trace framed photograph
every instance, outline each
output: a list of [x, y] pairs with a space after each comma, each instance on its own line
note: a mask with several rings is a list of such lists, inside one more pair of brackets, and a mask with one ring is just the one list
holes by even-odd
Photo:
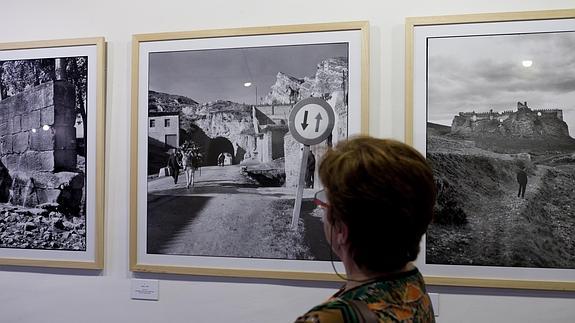
[[105, 76], [105, 38], [87, 38], [0, 44], [0, 265], [32, 266], [95, 269], [103, 269], [104, 156]]
[[438, 195], [434, 219], [424, 240], [418, 263], [429, 284], [555, 290], [575, 290], [575, 146], [575, 16], [575, 10], [550, 11], [413, 18], [406, 19], [406, 140], [426, 155], [435, 173]]
[[[319, 280], [337, 280], [331, 264], [344, 271], [337, 259], [331, 261], [330, 250], [324, 237], [320, 211], [313, 203], [313, 194], [322, 188], [317, 175], [318, 164], [324, 152], [331, 146], [353, 134], [367, 133], [368, 89], [368, 22], [363, 22], [335, 23], [135, 35], [133, 39], [131, 210], [131, 270], [136, 271], [165, 272], [204, 275]], [[288, 116], [297, 102], [310, 97], [322, 98], [335, 112], [335, 128], [324, 142], [311, 147], [311, 154], [306, 163], [305, 186], [299, 221], [294, 229], [290, 227], [302, 160], [303, 146], [296, 141], [288, 129]], [[322, 122], [310, 114], [309, 123]]]

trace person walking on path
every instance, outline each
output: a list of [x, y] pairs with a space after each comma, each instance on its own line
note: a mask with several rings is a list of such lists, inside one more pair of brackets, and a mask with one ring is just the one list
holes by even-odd
[[516, 196], [523, 198], [524, 198], [527, 182], [527, 175], [525, 171], [525, 167], [524, 166], [520, 166], [520, 168], [518, 172], [517, 173], [517, 181], [519, 185], [518, 195]]
[[313, 188], [314, 186], [315, 167], [316, 161], [315, 156], [312, 151], [310, 151], [308, 156], [306, 168], [305, 185], [306, 188]]
[[184, 169], [186, 176], [186, 180], [187, 186], [185, 186], [189, 189], [191, 185], [193, 188], [194, 184], [194, 178], [195, 168], [193, 162], [193, 155], [191, 151], [185, 151], [183, 152], [182, 161], [182, 165]]
[[217, 160], [218, 166], [219, 166], [223, 167], [224, 165], [225, 157], [224, 153], [220, 153], [218, 156]]
[[167, 167], [169, 168], [170, 174], [173, 178], [174, 180], [174, 184], [177, 184], [179, 173], [179, 168], [180, 166], [178, 162], [177, 154], [175, 149], [170, 149], [170, 155], [168, 159]]

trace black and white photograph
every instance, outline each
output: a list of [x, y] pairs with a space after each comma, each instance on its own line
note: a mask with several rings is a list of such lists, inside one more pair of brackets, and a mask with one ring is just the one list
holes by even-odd
[[96, 168], [103, 167], [98, 162], [103, 161], [101, 152], [96, 152], [96, 143], [100, 140], [95, 133], [97, 125], [101, 126], [102, 111], [97, 111], [97, 106], [103, 101], [97, 90], [101, 90], [102, 71], [98, 71], [97, 66], [102, 66], [103, 38], [3, 44], [0, 51], [0, 263], [5, 264], [78, 268], [97, 268], [101, 267], [100, 233], [101, 218], [96, 211], [95, 202], [103, 198], [97, 187], [97, 178], [104, 173], [96, 174]]
[[86, 250], [85, 178], [86, 154], [85, 145], [87, 116], [86, 108], [88, 56], [0, 61], [0, 142], [1, 146], [0, 159], [0, 204], [0, 247], [63, 250]]
[[[182, 39], [163, 43], [161, 34], [158, 41], [142, 41], [139, 46], [140, 75], [138, 79], [138, 201], [137, 224], [139, 263], [175, 266], [257, 270], [301, 270], [297, 263], [312, 262], [310, 269], [318, 262], [329, 264], [333, 257], [323, 232], [322, 210], [313, 203], [314, 194], [322, 188], [318, 175], [319, 162], [326, 150], [349, 136], [361, 132], [363, 84], [361, 67], [366, 63], [361, 57], [361, 29], [341, 32], [294, 34], [282, 30], [282, 34], [265, 35], [209, 39]], [[311, 146], [309, 156], [303, 162], [304, 146], [289, 132], [289, 114], [297, 103], [308, 98], [317, 98], [325, 101], [334, 110], [334, 128], [323, 142]], [[298, 220], [293, 222], [298, 187], [301, 179], [303, 194]], [[304, 122], [319, 130], [327, 120], [310, 115]], [[251, 30], [229, 30], [234, 36]], [[146, 40], [155, 37], [151, 34], [140, 36]], [[300, 174], [302, 163], [305, 170]]]
[[[311, 198], [320, 187], [317, 177], [317, 165], [325, 148], [347, 137], [348, 43], [322, 44], [151, 53], [149, 58], [148, 133], [148, 222], [147, 253], [205, 256], [329, 260], [329, 248], [323, 236], [320, 209], [316, 208]], [[307, 97], [319, 97], [327, 101], [337, 114], [337, 126], [325, 143], [313, 146], [307, 162], [304, 198], [298, 231], [291, 230], [290, 223], [298, 180], [302, 145], [293, 139], [288, 130], [288, 116], [295, 103]]]
[[434, 220], [426, 237], [425, 259], [427, 264], [538, 268], [575, 269], [575, 59], [575, 31], [562, 31], [432, 37], [427, 39], [427, 120], [426, 153], [436, 178], [438, 197]]

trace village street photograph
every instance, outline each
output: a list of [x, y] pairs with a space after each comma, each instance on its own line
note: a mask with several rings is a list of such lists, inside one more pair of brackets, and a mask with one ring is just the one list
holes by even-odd
[[[321, 188], [317, 173], [320, 159], [326, 150], [348, 136], [348, 43], [326, 43], [316, 44], [154, 52], [149, 54], [147, 141], [147, 200], [146, 251], [151, 254], [305, 260], [330, 260], [330, 249], [323, 232], [322, 211], [313, 204], [313, 194]], [[302, 145], [293, 138], [288, 129], [288, 118], [291, 110], [298, 101], [310, 97], [322, 98], [333, 108], [336, 120], [334, 130], [324, 142], [311, 147], [311, 154], [305, 162], [304, 191], [300, 218], [295, 229], [290, 227], [302, 160]]]

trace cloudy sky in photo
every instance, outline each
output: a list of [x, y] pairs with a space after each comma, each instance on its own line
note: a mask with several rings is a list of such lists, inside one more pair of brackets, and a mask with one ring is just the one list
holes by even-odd
[[[219, 100], [227, 100], [239, 103], [253, 104], [256, 99], [256, 85], [260, 100], [265, 97], [276, 80], [277, 73], [281, 72], [297, 78], [314, 77], [316, 72], [317, 66], [321, 61], [328, 58], [348, 56], [348, 43], [338, 44], [320, 44], [283, 46], [184, 51], [160, 53], [151, 53], [149, 59], [149, 89], [155, 91], [186, 96], [200, 103]], [[244, 87], [245, 82], [253, 83], [252, 87]]]
[[[453, 118], [457, 113], [466, 111], [487, 112], [491, 109], [495, 111], [516, 110], [517, 101], [526, 102], [531, 109], [563, 109], [564, 120], [568, 125], [571, 136], [575, 138], [575, 32], [563, 32], [561, 33], [548, 33], [439, 38], [429, 39], [428, 46], [428, 117], [431, 122], [450, 125]], [[532, 61], [531, 67], [524, 67], [522, 62], [526, 60]]]

